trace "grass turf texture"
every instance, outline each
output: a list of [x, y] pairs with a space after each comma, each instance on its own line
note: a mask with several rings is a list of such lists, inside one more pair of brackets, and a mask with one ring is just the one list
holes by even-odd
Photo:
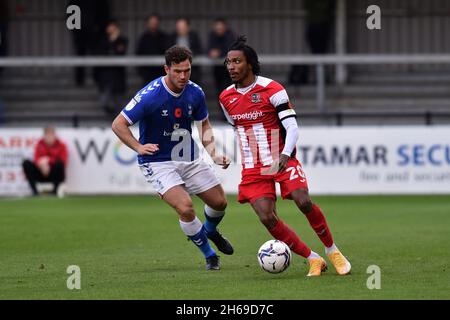
[[[324, 299], [449, 299], [450, 272], [449, 268], [450, 196], [384, 196], [362, 197], [313, 197], [325, 212], [336, 242], [352, 263], [352, 275], [344, 277], [337, 276], [332, 266], [321, 278], [305, 278], [308, 270], [306, 260], [294, 254], [292, 264], [284, 273], [274, 275], [261, 271], [255, 256], [260, 245], [271, 237], [257, 219], [250, 206], [237, 204], [235, 197], [229, 197], [228, 212], [220, 227], [223, 234], [231, 240], [235, 248], [234, 256], [222, 256], [222, 271], [204, 271], [205, 261], [196, 247], [186, 239], [179, 227], [176, 213], [157, 197], [74, 197], [62, 199], [46, 198], [14, 200], [0, 199], [0, 299]], [[323, 247], [303, 216], [297, 211], [291, 201], [278, 201], [277, 208], [280, 215], [315, 251], [323, 255]], [[65, 271], [69, 265], [78, 265], [81, 269], [81, 290], [68, 290], [66, 286], [68, 275]], [[366, 286], [369, 265], [378, 265], [381, 269], [381, 290], [369, 290]], [[198, 199], [194, 199], [198, 215], [203, 220], [202, 204]]]

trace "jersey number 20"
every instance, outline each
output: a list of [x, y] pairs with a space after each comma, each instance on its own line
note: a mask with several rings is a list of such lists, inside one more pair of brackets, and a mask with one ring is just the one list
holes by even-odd
[[294, 180], [300, 177], [302, 178], [301, 182], [304, 182], [306, 178], [306, 176], [301, 167], [299, 166], [295, 167], [289, 167], [285, 170], [288, 172], [290, 172], [290, 180]]

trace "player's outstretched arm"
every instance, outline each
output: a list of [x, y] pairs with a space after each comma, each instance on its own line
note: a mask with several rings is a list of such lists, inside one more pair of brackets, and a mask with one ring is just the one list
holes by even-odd
[[151, 155], [159, 150], [158, 145], [154, 144], [149, 144], [141, 145], [135, 138], [129, 128], [130, 124], [121, 113], [115, 119], [112, 124], [112, 130], [124, 144], [135, 151], [140, 155]]
[[218, 155], [216, 152], [215, 140], [212, 127], [208, 119], [204, 119], [206, 120], [201, 121], [198, 128], [202, 143], [206, 150], [213, 160], [215, 164], [222, 166], [223, 169], [227, 169], [231, 162], [227, 156], [223, 155]]

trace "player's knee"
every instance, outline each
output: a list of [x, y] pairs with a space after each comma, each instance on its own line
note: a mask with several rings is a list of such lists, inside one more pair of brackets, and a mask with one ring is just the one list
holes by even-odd
[[272, 213], [265, 213], [267, 214], [263, 214], [259, 215], [259, 218], [262, 224], [269, 230], [273, 228], [276, 224], [277, 223], [277, 219], [275, 215]]
[[299, 208], [302, 212], [302, 213], [306, 214], [310, 212], [311, 212], [313, 204], [310, 198], [308, 197], [304, 197], [306, 198], [299, 199], [299, 202], [298, 200], [297, 204]]
[[223, 199], [218, 199], [211, 207], [213, 210], [218, 211], [225, 211], [227, 207], [227, 202], [226, 198], [221, 198]]
[[305, 214], [309, 213], [312, 209], [313, 204], [308, 192], [306, 189], [298, 190], [297, 190], [291, 194], [298, 208]]
[[175, 209], [179, 215], [183, 218], [188, 221], [193, 220], [194, 216], [195, 218], [195, 213], [192, 201], [184, 200], [180, 200], [175, 207]]

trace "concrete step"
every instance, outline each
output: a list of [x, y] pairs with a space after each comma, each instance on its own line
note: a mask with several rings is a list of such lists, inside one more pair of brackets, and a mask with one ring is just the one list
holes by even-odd
[[355, 73], [350, 75], [349, 80], [350, 83], [355, 83], [392, 84], [396, 85], [401, 84], [420, 84], [424, 85], [429, 84], [450, 84], [450, 71], [444, 71], [442, 72], [435, 72], [431, 73], [427, 72], [415, 72], [407, 73], [409, 72], [387, 73], [380, 72], [378, 73], [367, 73], [361, 74]]
[[[383, 84], [357, 85], [347, 85], [343, 87], [332, 85], [327, 85], [325, 89], [326, 96], [331, 98], [336, 97], [366, 97], [370, 98], [397, 97], [446, 97], [450, 98], [450, 83], [446, 85], [442, 84], [426, 86], [420, 85], [395, 85], [397, 86]], [[98, 98], [98, 89], [94, 86], [87, 86], [83, 88], [78, 88], [73, 86], [48, 88], [40, 86], [27, 86], [27, 88], [20, 87], [0, 88], [0, 95], [4, 100], [29, 99], [52, 100], [92, 100]], [[315, 85], [297, 86], [287, 85], [286, 89], [289, 95], [293, 97], [297, 96], [304, 97], [316, 97], [317, 89]], [[129, 86], [125, 96], [131, 98], [140, 88], [137, 86]], [[216, 93], [214, 89], [209, 87], [208, 96], [215, 98]]]
[[[350, 98], [346, 97], [341, 99], [327, 99], [325, 102], [327, 109], [338, 110], [343, 110], [345, 109], [357, 111], [361, 110], [368, 111], [428, 111], [450, 111], [450, 99], [444, 98], [414, 98], [392, 99], [382, 98], [376, 99]], [[44, 111], [57, 113], [64, 112], [80, 112], [102, 110], [96, 101], [78, 101], [80, 100], [58, 101], [51, 100], [47, 101], [24, 101], [20, 101], [4, 101], [4, 107], [6, 112], [29, 112], [37, 114]], [[315, 99], [308, 98], [298, 99], [290, 99], [296, 110], [301, 111], [317, 111], [317, 103]], [[221, 115], [221, 111], [217, 106], [215, 101], [207, 101], [211, 115]], [[119, 110], [122, 107], [118, 106]]]
[[23, 111], [19, 112], [15, 111], [7, 110], [3, 114], [8, 118], [31, 118], [29, 119], [35, 118], [40, 119], [67, 118], [69, 119], [75, 115], [82, 117], [89, 117], [102, 119], [107, 117], [103, 110], [79, 110], [75, 111], [71, 110], [61, 110], [57, 112], [49, 111], [45, 110], [38, 113], [34, 111]]
[[[397, 86], [381, 84], [359, 85], [361, 84], [354, 85], [350, 84], [343, 87], [332, 85], [327, 85], [325, 88], [325, 95], [330, 98], [339, 97], [358, 97], [377, 98], [396, 97], [400, 98], [405, 97], [414, 97], [423, 98], [427, 97], [431, 98], [440, 97], [445, 97], [450, 98], [450, 83], [447, 85], [443, 84], [426, 86], [420, 85], [395, 85]], [[291, 86], [289, 85], [285, 87], [290, 96], [316, 97], [317, 90], [316, 86], [306, 85], [308, 86]]]
[[96, 90], [82, 90], [71, 88], [61, 90], [55, 90], [49, 91], [45, 89], [35, 89], [24, 91], [25, 90], [16, 89], [5, 91], [0, 89], [0, 96], [4, 101], [11, 102], [15, 101], [28, 102], [38, 101], [42, 102], [46, 102], [50, 101], [55, 102], [61, 102], [59, 103], [70, 101], [89, 102], [98, 100], [99, 94]]
[[[446, 101], [425, 101], [421, 104], [412, 104], [408, 101], [399, 102], [387, 101], [372, 101], [368, 102], [367, 100], [327, 100], [325, 104], [325, 109], [329, 111], [365, 112], [424, 112], [428, 111], [437, 112], [441, 111], [446, 112], [450, 111], [450, 104]], [[301, 112], [318, 111], [318, 107], [315, 101], [304, 101], [298, 103], [294, 101], [293, 104], [298, 114], [301, 114]]]
[[343, 109], [344, 108], [357, 108], [362, 110], [375, 111], [392, 111], [396, 110], [415, 111], [438, 110], [450, 110], [450, 100], [447, 98], [413, 98], [391, 99], [379, 98], [381, 99], [364, 99], [356, 98], [352, 99], [347, 98], [343, 99], [338, 99], [330, 100], [329, 103], [335, 108]]
[[94, 110], [101, 109], [96, 102], [70, 101], [60, 102], [62, 101], [15, 101], [11, 102], [5, 101], [4, 104], [5, 111], [18, 112], [29, 112], [40, 113], [43, 111], [51, 111], [55, 112], [64, 111], [70, 111], [75, 112], [89, 110]]

